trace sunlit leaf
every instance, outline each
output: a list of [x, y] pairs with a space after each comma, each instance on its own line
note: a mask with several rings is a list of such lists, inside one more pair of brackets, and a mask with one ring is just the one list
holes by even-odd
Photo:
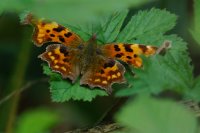
[[115, 41], [121, 29], [121, 27], [128, 13], [128, 10], [124, 10], [124, 11], [117, 12], [112, 14], [113, 15], [110, 15], [104, 19], [101, 20], [101, 27], [102, 27], [100, 31], [99, 30], [98, 34], [100, 37], [99, 39], [103, 41], [105, 43], [110, 43]]
[[159, 93], [164, 90], [171, 90], [176, 91], [182, 94], [186, 93], [192, 88], [193, 84], [193, 73], [192, 75], [193, 68], [190, 63], [191, 60], [188, 55], [186, 44], [181, 38], [174, 35], [163, 35], [174, 26], [176, 22], [176, 16], [164, 10], [155, 9], [151, 9], [150, 11], [141, 12], [134, 16], [132, 18], [120, 34], [118, 40], [121, 42], [126, 42], [126, 41], [134, 43], [134, 42], [138, 43], [155, 45], [159, 47], [165, 40], [169, 40], [172, 44], [171, 48], [167, 51], [165, 56], [161, 56], [157, 55], [154, 57], [146, 58], [144, 57], [144, 69], [132, 69], [136, 72], [135, 77], [128, 74], [127, 78], [129, 82], [129, 87], [126, 89], [119, 89], [116, 94], [118, 96], [128, 96], [145, 91], [152, 93]]
[[68, 26], [75, 32], [81, 36], [85, 41], [89, 40], [89, 37], [90, 39], [92, 35], [96, 34], [98, 39], [99, 39], [100, 43], [103, 43], [114, 42], [116, 38], [120, 31], [122, 25], [128, 13], [128, 10], [122, 10], [124, 11], [119, 11], [114, 13], [105, 15], [105, 16], [97, 19], [100, 21], [94, 21], [88, 24], [78, 25], [74, 26], [70, 25], [66, 25]]
[[[125, 94], [130, 95], [135, 94], [141, 91], [146, 91], [152, 93], [157, 94], [164, 90], [171, 90], [179, 92], [180, 94], [184, 94], [191, 90], [193, 86], [193, 74], [192, 72], [193, 68], [190, 64], [190, 59], [187, 52], [186, 44], [182, 39], [172, 35], [173, 36], [165, 36], [161, 41], [160, 39], [160, 43], [166, 39], [172, 41], [172, 45], [171, 49], [168, 50], [165, 56], [156, 55], [156, 56], [149, 58], [144, 58], [144, 69], [134, 69], [135, 72], [137, 76], [138, 77], [134, 80], [132, 76], [130, 78], [134, 81], [129, 84], [132, 84], [132, 87], [128, 89], [120, 90], [117, 93], [118, 96], [124, 96]], [[131, 79], [128, 80], [131, 81]]]
[[60, 77], [62, 76], [57, 73], [52, 72], [48, 66], [44, 65], [43, 67], [45, 74], [46, 74], [51, 77], [50, 84], [50, 89], [52, 97], [52, 101], [59, 102], [69, 101], [70, 99], [75, 100], [91, 101], [97, 96], [107, 96], [107, 94], [104, 90], [93, 88], [95, 89], [91, 89], [88, 87], [84, 87], [79, 84], [80, 81], [75, 81], [77, 82], [73, 84], [68, 80], [63, 79]]
[[[154, 40], [159, 39], [158, 37], [171, 29], [175, 26], [177, 17], [175, 16], [177, 15], [172, 14], [165, 10], [155, 9], [154, 8], [149, 11], [141, 11], [136, 15], [134, 15], [119, 35], [117, 41], [120, 42], [128, 42], [132, 43], [136, 41], [141, 41], [142, 44], [142, 40], [149, 38], [153, 38]], [[166, 17], [163, 17], [164, 16]]]

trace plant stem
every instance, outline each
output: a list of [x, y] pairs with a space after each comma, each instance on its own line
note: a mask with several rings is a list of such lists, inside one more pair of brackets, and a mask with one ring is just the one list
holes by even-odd
[[15, 94], [16, 96], [16, 93], [21, 93], [26, 90], [30, 88], [39, 83], [43, 83], [41, 82], [47, 83], [48, 82], [48, 78], [43, 78], [41, 79], [27, 82], [24, 86], [19, 89], [12, 92], [0, 100], [0, 108], [2, 104], [3, 104], [10, 99], [14, 97]]
[[26, 70], [28, 63], [32, 45], [29, 42], [30, 35], [27, 29], [24, 29], [23, 34], [23, 39], [21, 45], [21, 47], [17, 58], [15, 67], [14, 68], [13, 74], [10, 81], [8, 85], [7, 92], [9, 93], [15, 91], [17, 91], [16, 92], [13, 97], [6, 102], [4, 104], [0, 111], [1, 114], [0, 115], [3, 116], [1, 122], [4, 122], [5, 127], [6, 125], [5, 129], [2, 129], [7, 133], [11, 133], [13, 132], [13, 128], [16, 116], [17, 108], [18, 108], [18, 104], [20, 97], [20, 90], [22, 83], [23, 83]]
[[20, 97], [19, 87], [20, 89], [23, 82], [26, 70], [29, 60], [29, 58], [31, 50], [32, 45], [29, 43], [29, 39], [30, 34], [27, 34], [27, 30], [25, 30], [23, 34], [24, 38], [22, 44], [18, 57], [18, 63], [17, 61], [15, 72], [11, 80], [11, 86], [12, 90], [17, 90], [17, 92], [11, 100], [11, 103], [9, 115], [6, 128], [6, 132], [8, 133], [12, 133], [13, 131], [14, 122], [16, 117], [17, 107], [18, 109], [18, 104]]

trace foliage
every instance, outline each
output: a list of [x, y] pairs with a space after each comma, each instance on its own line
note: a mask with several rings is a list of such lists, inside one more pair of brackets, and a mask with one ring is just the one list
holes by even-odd
[[[174, 35], [169, 35], [171, 36], [165, 36], [161, 41], [160, 39], [160, 43], [165, 40], [165, 39], [170, 40], [173, 42], [171, 49], [167, 52], [165, 56], [163, 56], [157, 55], [148, 59], [144, 59], [144, 70], [139, 69], [135, 70], [137, 77], [133, 84], [131, 88], [118, 91], [117, 94], [119, 96], [123, 96], [132, 95], [138, 92], [145, 91], [157, 94], [164, 90], [170, 90], [180, 92], [178, 93], [187, 95], [187, 92], [193, 88], [193, 82], [192, 67], [190, 64], [190, 57], [189, 59], [188, 54], [186, 51], [186, 43], [180, 38]], [[129, 75], [128, 79], [132, 78]]]
[[51, 126], [55, 126], [59, 121], [59, 117], [56, 113], [51, 111], [47, 109], [41, 108], [42, 109], [32, 110], [28, 111], [22, 114], [19, 118], [18, 123], [16, 127], [16, 133], [43, 133], [48, 131], [48, 130]]
[[[157, 94], [166, 89], [176, 91], [183, 94], [187, 97], [189, 90], [193, 89], [193, 73], [192, 75], [193, 68], [190, 63], [191, 60], [188, 55], [186, 44], [181, 38], [176, 35], [164, 35], [168, 30], [172, 29], [176, 22], [176, 16], [166, 11], [155, 9], [148, 11], [140, 12], [136, 15], [132, 17], [132, 18], [126, 26], [119, 35], [119, 42], [123, 41], [133, 43], [134, 41], [143, 44], [153, 44], [158, 46], [162, 44], [166, 40], [170, 40], [172, 44], [171, 48], [166, 53], [164, 56], [157, 55], [148, 59], [144, 58], [144, 69], [135, 69], [136, 77], [134, 81], [132, 82], [129, 82], [131, 87], [127, 89], [123, 89], [119, 90], [116, 94], [118, 96], [128, 96], [145, 91]], [[127, 78], [131, 81], [133, 77], [127, 72]]]
[[[176, 35], [165, 35], [165, 33], [174, 27], [176, 22], [176, 16], [172, 14], [165, 10], [153, 9], [146, 11], [141, 11], [137, 14], [133, 16], [130, 20], [127, 25], [122, 28], [123, 21], [124, 21], [128, 12], [125, 10], [106, 17], [101, 19], [100, 23], [92, 25], [95, 28], [90, 28], [86, 25], [79, 27], [72, 26], [73, 30], [86, 40], [91, 36], [94, 31], [96, 31], [100, 45], [109, 42], [125, 42], [132, 43], [149, 44], [153, 44], [159, 46], [166, 40], [170, 40], [172, 44], [171, 48], [166, 53], [164, 56], [158, 55], [148, 58], [143, 57], [144, 63], [144, 69], [132, 69], [137, 74], [134, 78], [128, 70], [125, 75], [128, 82], [129, 86], [123, 86], [119, 85], [113, 87], [118, 90], [116, 90], [116, 96], [130, 96], [137, 93], [146, 92], [158, 94], [165, 90], [170, 90], [175, 91], [182, 95], [186, 98], [195, 98], [195, 100], [199, 100], [195, 94], [190, 92], [194, 92], [199, 91], [198, 87], [195, 87], [196, 82], [192, 75], [193, 68], [190, 63], [190, 59], [188, 55], [186, 44], [181, 38]], [[99, 89], [95, 89], [93, 90], [80, 86], [78, 82], [72, 84], [64, 80], [57, 74], [52, 73], [46, 65], [44, 68], [46, 74], [51, 76], [50, 86], [52, 94], [53, 101], [62, 102], [67, 101], [70, 99], [77, 100], [90, 101], [97, 96], [106, 96], [106, 93]]]
[[[136, 43], [134, 42], [141, 43], [150, 43], [154, 44], [155, 42], [155, 41], [160, 40], [160, 38], [163, 34], [171, 29], [175, 26], [176, 22], [177, 16], [168, 12], [168, 11], [156, 9], [152, 8], [154, 9], [143, 11], [139, 11], [138, 14], [134, 15], [125, 27], [120, 33], [117, 39], [118, 42], [125, 42]], [[157, 43], [156, 43], [157, 45], [161, 45]], [[149, 37], [149, 41], [148, 39]]]
[[71, 99], [76, 100], [90, 101], [97, 96], [106, 96], [107, 94], [105, 91], [97, 89], [89, 89], [86, 87], [81, 86], [79, 85], [79, 81], [75, 81], [78, 83], [73, 84], [68, 81], [62, 79], [62, 78], [59, 74], [55, 73], [52, 72], [48, 66], [44, 65], [43, 67], [44, 71], [45, 74], [51, 77], [50, 84], [50, 89], [52, 96], [52, 101], [58, 102], [62, 102], [67, 101]]
[[129, 103], [123, 107], [116, 117], [117, 121], [129, 128], [131, 133], [139, 133], [137, 132], [144, 133], [196, 133], [197, 129], [197, 121], [194, 114], [184, 107], [184, 106], [172, 101], [168, 100], [160, 100], [152, 98], [146, 96], [142, 96], [133, 101], [129, 101]]

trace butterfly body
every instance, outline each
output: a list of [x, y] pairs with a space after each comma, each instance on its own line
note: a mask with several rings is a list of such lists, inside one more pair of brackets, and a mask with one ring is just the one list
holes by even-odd
[[91, 64], [95, 65], [98, 64], [99, 60], [97, 59], [101, 58], [97, 56], [99, 56], [97, 52], [96, 51], [97, 47], [96, 40], [93, 36], [88, 42], [87, 41], [82, 50], [82, 51], [80, 59], [81, 61], [81, 66], [82, 72], [81, 70], [82, 75], [87, 69], [92, 69], [92, 65]]
[[79, 36], [68, 29], [60, 25], [55, 22], [48, 22], [41, 20], [37, 20], [31, 17], [27, 17], [27, 22], [31, 24], [35, 27], [35, 31], [33, 37], [34, 42], [37, 46], [41, 46], [48, 42], [52, 42], [55, 44], [48, 45], [45, 52], [38, 57], [43, 60], [48, 62], [49, 66], [53, 71], [58, 72], [65, 78], [69, 78], [74, 83], [80, 75], [81, 76], [80, 83], [82, 85], [87, 85], [91, 87], [89, 88], [98, 87], [104, 89], [110, 94], [112, 90], [112, 84], [117, 83], [123, 83], [126, 81], [124, 77], [125, 68], [118, 60], [138, 68], [142, 66], [142, 60], [140, 56], [141, 55], [149, 56], [155, 54], [157, 47], [135, 44], [113, 43], [102, 45], [101, 46], [97, 45], [96, 37], [92, 35], [91, 39], [86, 42], [83, 41]]

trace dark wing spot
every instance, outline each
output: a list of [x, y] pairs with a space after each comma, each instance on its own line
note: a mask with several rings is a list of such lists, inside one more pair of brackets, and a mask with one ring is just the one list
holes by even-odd
[[130, 56], [126, 56], [126, 58], [131, 59], [133, 58]]
[[55, 37], [55, 35], [54, 34], [50, 34], [51, 37]]
[[64, 36], [68, 38], [73, 35], [72, 34], [71, 32], [67, 32], [69, 33], [65, 33]]
[[122, 54], [116, 54], [115, 57], [117, 58], [121, 58], [122, 56]]
[[144, 45], [138, 45], [141, 50], [145, 53], [146, 52], [148, 48]]
[[113, 67], [115, 65], [115, 61], [113, 60], [109, 60], [108, 62], [104, 64], [104, 68], [111, 67]]
[[69, 52], [67, 51], [67, 47], [63, 46], [60, 47], [60, 52], [64, 54], [64, 56], [68, 56]]
[[132, 62], [131, 61], [127, 61], [128, 64], [132, 64]]
[[51, 32], [49, 31], [51, 30], [46, 30], [47, 33]]
[[127, 53], [128, 52], [133, 52], [132, 48], [131, 50], [131, 45], [129, 44], [125, 44], [124, 47]]
[[120, 51], [120, 49], [118, 45], [114, 45], [115, 52], [116, 51]]
[[53, 40], [51, 38], [47, 38], [46, 41], [49, 42]]
[[65, 27], [59, 25], [57, 28], [53, 28], [53, 30], [57, 32], [62, 32], [60, 31], [65, 30]]
[[69, 62], [69, 61], [66, 57], [64, 60], [63, 58], [63, 62]]
[[59, 36], [59, 40], [62, 42], [65, 42], [65, 39], [61, 36]]
[[106, 73], [104, 71], [104, 70], [101, 69], [100, 72], [102, 74]]
[[136, 58], [139, 56], [136, 54], [134, 54], [133, 57]]

